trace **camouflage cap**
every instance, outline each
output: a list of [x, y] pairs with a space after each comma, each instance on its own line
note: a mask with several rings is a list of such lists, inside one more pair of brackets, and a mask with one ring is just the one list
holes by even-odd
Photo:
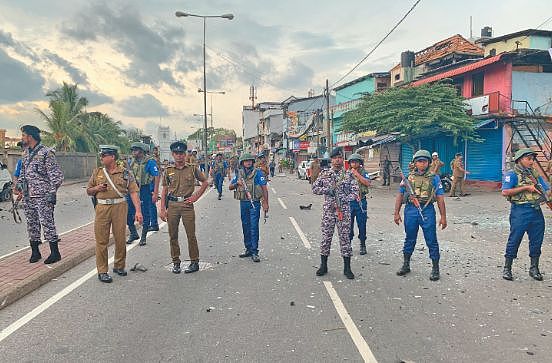
[[140, 149], [145, 152], [149, 152], [149, 145], [146, 144], [141, 142], [134, 142], [133, 144], [132, 142], [130, 149], [132, 150], [136, 149]]
[[354, 153], [350, 155], [348, 159], [349, 163], [351, 161], [357, 161], [362, 162], [364, 160], [362, 156], [361, 155], [357, 153]]

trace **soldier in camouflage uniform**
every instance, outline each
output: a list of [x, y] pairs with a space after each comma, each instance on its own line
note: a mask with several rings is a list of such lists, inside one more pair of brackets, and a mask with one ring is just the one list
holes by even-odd
[[343, 154], [341, 148], [335, 148], [330, 155], [332, 165], [330, 169], [323, 171], [312, 186], [312, 190], [314, 194], [325, 196], [322, 219], [321, 265], [315, 275], [322, 276], [327, 273], [327, 262], [329, 254], [335, 226], [337, 225], [338, 234], [341, 247], [341, 252], [344, 262], [344, 274], [349, 279], [354, 279], [354, 275], [350, 267], [350, 261], [352, 254], [351, 242], [349, 238], [351, 218], [349, 202], [357, 199], [359, 192], [359, 187], [357, 182], [351, 171], [345, 171], [343, 168]]
[[41, 227], [43, 231], [45, 239], [49, 244], [51, 254], [43, 263], [50, 264], [62, 260], [58, 247], [59, 238], [54, 221], [54, 207], [56, 203], [56, 197], [57, 189], [62, 185], [64, 177], [61, 169], [55, 158], [54, 150], [41, 144], [40, 130], [36, 127], [31, 125], [21, 126], [22, 136], [22, 142], [28, 146], [27, 152], [23, 158], [22, 165], [16, 188], [16, 193], [24, 197], [24, 209], [27, 222], [27, 227], [32, 253], [29, 262], [33, 264], [42, 258], [38, 247], [41, 240]]
[[370, 180], [368, 175], [363, 166], [364, 160], [360, 154], [354, 153], [348, 159], [351, 170], [359, 185], [359, 193], [356, 199], [350, 202], [351, 214], [351, 226], [349, 238], [352, 242], [354, 235], [354, 231], [355, 217], [356, 219], [359, 233], [357, 234], [360, 241], [360, 255], [364, 255], [367, 253], [366, 248], [366, 234], [367, 212], [367, 203], [366, 196], [369, 192], [368, 188], [370, 185]]

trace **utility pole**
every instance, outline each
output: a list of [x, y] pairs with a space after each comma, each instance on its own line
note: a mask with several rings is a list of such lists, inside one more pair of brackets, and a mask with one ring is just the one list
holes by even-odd
[[325, 91], [326, 113], [326, 139], [327, 149], [328, 153], [331, 153], [332, 149], [332, 145], [331, 124], [330, 107], [329, 103], [330, 97], [329, 86], [329, 82], [327, 78], [326, 83]]

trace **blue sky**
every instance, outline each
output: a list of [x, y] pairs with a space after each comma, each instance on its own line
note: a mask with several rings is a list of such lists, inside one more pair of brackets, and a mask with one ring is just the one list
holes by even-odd
[[[258, 86], [258, 101], [281, 101], [290, 95], [305, 96], [311, 87], [319, 94], [327, 77], [331, 82], [338, 79], [369, 51], [415, 1], [299, 1], [207, 0], [187, 2], [168, 0], [144, 1], [82, 1], [0, 0], [0, 122], [0, 128], [7, 128], [10, 135], [15, 136], [18, 126], [25, 123], [41, 124], [35, 109], [47, 107], [44, 94], [64, 82], [77, 82], [82, 92], [90, 101], [89, 110], [105, 112], [124, 123], [153, 132], [156, 124], [168, 124], [181, 136], [194, 131], [202, 122], [192, 114], [202, 112], [202, 96], [196, 90], [202, 86], [202, 24], [199, 18], [175, 18], [175, 10], [204, 14], [234, 13], [235, 20], [210, 19], [207, 26], [207, 49], [208, 89], [223, 90], [226, 94], [212, 96], [215, 126], [241, 130], [241, 109], [248, 101], [250, 83]], [[497, 36], [539, 25], [552, 13], [552, 4], [548, 1], [466, 1], [422, 0], [416, 9], [386, 42], [345, 82], [372, 71], [387, 71], [399, 61], [401, 50], [417, 51], [454, 34], [469, 36], [469, 16], [473, 16], [474, 35], [478, 35], [482, 26], [490, 25]], [[552, 21], [542, 28], [552, 29]]]

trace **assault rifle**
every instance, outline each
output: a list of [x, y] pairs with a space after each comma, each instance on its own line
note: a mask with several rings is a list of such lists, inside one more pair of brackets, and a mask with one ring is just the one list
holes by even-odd
[[425, 221], [425, 217], [423, 216], [423, 212], [420, 203], [415, 194], [411, 184], [409, 180], [405, 176], [400, 166], [397, 167], [397, 168], [401, 176], [403, 185], [406, 187], [407, 191], [406, 197], [418, 210], [419, 213], [422, 219], [422, 221]]
[[[242, 171], [245, 172], [240, 167], [238, 175], [238, 180], [241, 180], [243, 185], [244, 191], [246, 195], [247, 198], [251, 204], [252, 208], [255, 209], [255, 206], [253, 202], [252, 196], [242, 175]], [[255, 172], [255, 168], [254, 171], [252, 172]]]
[[343, 204], [340, 198], [339, 197], [339, 193], [337, 192], [338, 182], [336, 179], [335, 175], [332, 175], [333, 187], [332, 193], [331, 195], [335, 198], [336, 202], [336, 211], [338, 220], [341, 221], [343, 220]]
[[12, 206], [10, 210], [12, 214], [15, 223], [19, 224], [22, 223], [22, 219], [19, 213], [18, 209], [19, 203], [22, 199], [22, 195], [18, 195], [17, 199], [14, 200], [13, 193], [10, 193], [10, 199]]
[[546, 204], [552, 211], [552, 199], [548, 198], [546, 194], [546, 192], [543, 187], [538, 181], [532, 174], [529, 170], [525, 170], [524, 169], [523, 174], [529, 178], [536, 188], [541, 196], [537, 201], [536, 203], [539, 205], [543, 203]]

